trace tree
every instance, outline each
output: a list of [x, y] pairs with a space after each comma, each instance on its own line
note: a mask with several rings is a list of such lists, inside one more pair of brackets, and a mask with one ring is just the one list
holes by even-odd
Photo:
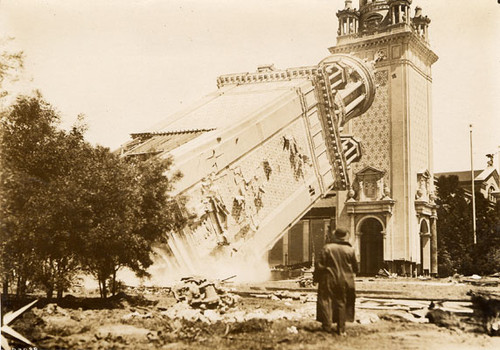
[[20, 98], [17, 103], [8, 114], [2, 114], [0, 147], [1, 157], [1, 189], [0, 193], [2, 204], [2, 264], [4, 275], [4, 289], [10, 277], [16, 277], [18, 293], [22, 293], [33, 270], [33, 264], [37, 265], [33, 255], [34, 232], [30, 226], [31, 215], [37, 215], [31, 211], [31, 200], [36, 197], [38, 193], [50, 177], [46, 164], [41, 156], [50, 142], [50, 138], [55, 132], [54, 125], [58, 122], [58, 117], [49, 106], [38, 97], [33, 98]]
[[79, 154], [84, 146], [83, 135], [84, 129], [75, 127], [69, 132], [56, 129], [60, 118], [52, 107], [38, 94], [32, 97], [20, 97], [10, 111], [2, 116], [1, 125], [2, 136], [0, 141], [2, 170], [1, 176], [2, 221], [1, 232], [3, 244], [2, 248], [4, 292], [7, 291], [8, 281], [15, 277], [17, 284], [17, 294], [24, 294], [27, 282], [39, 282], [45, 289], [49, 298], [57, 288], [59, 297], [68, 286], [70, 278], [79, 270], [74, 254], [72, 234], [79, 208], [73, 204], [75, 197], [72, 174], [78, 165]]
[[169, 178], [165, 175], [171, 164], [170, 160], [152, 158], [144, 160], [122, 158], [103, 147], [93, 147], [84, 140], [85, 127], [75, 126], [69, 132], [57, 129], [59, 118], [56, 112], [40, 95], [30, 97], [20, 97], [9, 113], [2, 116], [0, 126], [2, 134], [0, 141], [2, 171], [0, 175], [1, 222], [0, 226], [3, 286], [7, 291], [8, 281], [16, 281], [17, 294], [25, 294], [28, 283], [36, 283], [44, 289], [50, 298], [55, 290], [59, 298], [70, 285], [76, 274], [83, 270], [92, 273], [98, 280], [102, 296], [107, 297], [110, 282], [112, 294], [116, 293], [116, 275], [120, 268], [127, 267], [141, 276], [147, 275], [146, 269], [152, 264], [153, 245], [165, 238], [170, 230], [181, 227], [184, 223], [182, 216], [177, 215], [179, 206], [183, 207], [182, 201], [173, 200], [168, 194], [179, 175], [175, 174]]
[[48, 163], [55, 165], [51, 175], [51, 179], [41, 188], [39, 193], [30, 201], [37, 214], [31, 217], [32, 228], [35, 233], [34, 244], [39, 264], [35, 275], [36, 281], [44, 287], [48, 297], [52, 297], [52, 292], [56, 289], [58, 297], [62, 297], [63, 292], [69, 288], [72, 283], [76, 273], [80, 271], [80, 261], [77, 253], [81, 243], [81, 234], [83, 230], [86, 208], [81, 206], [81, 196], [82, 190], [78, 180], [82, 173], [81, 168], [81, 163], [89, 149], [83, 138], [83, 128], [73, 127], [70, 132], [58, 131], [53, 139], [50, 149], [44, 156]]
[[467, 275], [475, 273], [480, 274], [485, 274], [496, 272], [500, 269], [500, 258], [498, 252], [500, 248], [500, 207], [498, 203], [494, 209], [480, 192], [476, 192], [477, 244], [473, 244], [472, 211], [471, 204], [460, 185], [457, 176], [441, 176], [438, 180], [438, 232], [438, 251], [439, 275], [450, 275], [456, 272]]
[[472, 266], [468, 267], [466, 274], [475, 273], [482, 275], [486, 275], [498, 272], [500, 272], [500, 203], [497, 202], [494, 207], [480, 192], [476, 192], [477, 239], [477, 244], [473, 246], [471, 256]]
[[165, 174], [170, 167], [171, 161], [152, 158], [144, 161], [123, 159], [103, 148], [95, 149], [88, 165], [93, 170], [88, 172], [88, 188], [93, 190], [87, 193], [85, 201], [92, 210], [92, 221], [84, 240], [82, 256], [86, 270], [93, 274], [98, 280], [102, 297], [107, 298], [109, 281], [112, 293], [116, 293], [116, 274], [122, 267], [127, 267], [140, 276], [147, 276], [146, 270], [152, 263], [152, 248], [155, 243], [166, 237], [166, 233], [182, 222], [177, 218], [172, 216], [171, 208], [174, 203], [168, 194], [177, 175], [170, 179]]

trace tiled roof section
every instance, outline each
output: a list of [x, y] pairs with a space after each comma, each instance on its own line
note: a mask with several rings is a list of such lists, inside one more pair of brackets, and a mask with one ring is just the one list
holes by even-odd
[[[457, 176], [460, 182], [472, 181], [471, 180], [471, 172], [470, 170], [468, 171], [447, 172], [437, 173], [435, 173], [435, 177], [448, 176]], [[484, 171], [482, 170], [474, 170], [474, 176], [476, 180], [478, 180], [477, 178], [479, 174], [480, 174]]]
[[494, 167], [488, 167], [482, 171], [479, 175], [477, 175], [475, 179], [483, 181], [490, 177], [496, 170]]
[[304, 79], [296, 79], [289, 81], [282, 81], [253, 84], [237, 85], [223, 88], [218, 92], [208, 96], [193, 108], [175, 115], [152, 128], [136, 135], [141, 134], [169, 134], [183, 132], [191, 132], [208, 131], [232, 124], [247, 117], [288, 92], [303, 84]]
[[168, 152], [177, 147], [203, 134], [206, 131], [190, 131], [188, 132], [183, 132], [163, 134], [148, 134], [137, 135], [135, 140], [130, 142], [131, 147], [123, 152], [122, 156], [131, 156], [147, 154], [158, 154]]

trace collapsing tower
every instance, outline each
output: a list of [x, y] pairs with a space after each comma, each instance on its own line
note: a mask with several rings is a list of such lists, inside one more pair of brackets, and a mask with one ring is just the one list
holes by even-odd
[[[122, 149], [123, 157], [151, 155], [162, 157], [173, 157], [175, 171], [179, 171], [184, 175], [176, 186], [176, 193], [188, 199], [187, 208], [197, 215], [197, 223], [181, 232], [169, 232], [167, 265], [181, 274], [209, 274], [216, 277], [220, 265], [225, 265], [221, 278], [230, 273], [238, 273], [235, 261], [243, 256], [261, 256], [319, 199], [333, 189], [345, 190], [352, 186], [347, 169], [349, 163], [359, 158], [359, 146], [353, 138], [343, 139], [339, 131], [352, 120], [368, 110], [375, 97], [375, 85], [371, 65], [362, 60], [345, 54], [335, 54], [312, 66], [277, 70], [272, 66], [261, 66], [256, 73], [229, 74], [217, 78], [218, 90], [192, 106], [145, 132], [133, 134], [133, 140]], [[242, 267], [248, 271], [248, 264]]]

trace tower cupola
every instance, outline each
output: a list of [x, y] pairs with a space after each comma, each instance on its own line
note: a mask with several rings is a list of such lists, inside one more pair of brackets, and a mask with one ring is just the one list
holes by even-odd
[[429, 43], [428, 28], [431, 21], [427, 16], [423, 16], [422, 14], [422, 10], [420, 7], [416, 7], [415, 10], [415, 15], [412, 19], [412, 25], [416, 34], [426, 42]]
[[389, 0], [388, 2], [390, 9], [390, 18], [389, 20], [392, 25], [398, 25], [405, 24], [410, 25], [410, 6], [413, 0]]
[[339, 28], [337, 32], [339, 36], [352, 35], [357, 34], [359, 29], [359, 12], [353, 8], [352, 4], [352, 0], [345, 0], [345, 9], [337, 11], [337, 16], [339, 20]]

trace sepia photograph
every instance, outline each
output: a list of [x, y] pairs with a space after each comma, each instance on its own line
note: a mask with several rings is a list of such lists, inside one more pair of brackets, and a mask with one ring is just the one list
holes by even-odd
[[500, 1], [484, 0], [0, 0], [0, 226], [1, 350], [95, 349], [500, 349], [500, 48]]

